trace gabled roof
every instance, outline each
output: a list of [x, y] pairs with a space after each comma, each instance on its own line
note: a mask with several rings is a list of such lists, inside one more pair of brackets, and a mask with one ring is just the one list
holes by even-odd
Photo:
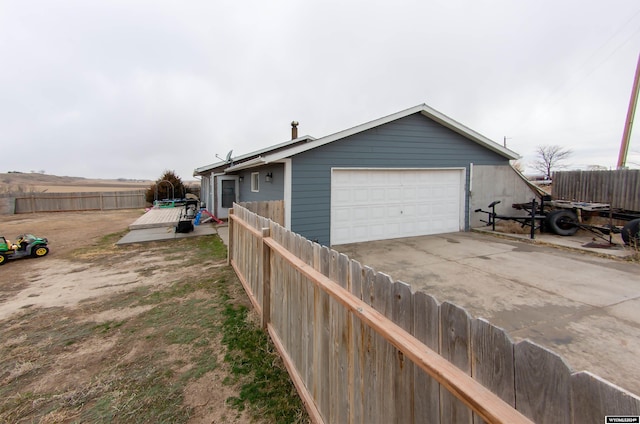
[[235, 164], [239, 164], [251, 162], [254, 158], [258, 158], [262, 155], [271, 152], [275, 152], [282, 149], [299, 144], [315, 140], [315, 138], [308, 135], [307, 135], [294, 139], [259, 150], [236, 157], [232, 158], [231, 162], [223, 161], [218, 162], [194, 169], [194, 176], [214, 170], [219, 169], [222, 171], [229, 167], [230, 163], [232, 168]]
[[388, 123], [413, 114], [420, 113], [470, 140], [475, 142], [488, 149], [510, 160], [519, 159], [519, 155], [443, 114], [425, 104], [422, 104], [369, 122], [302, 144], [278, 151], [257, 156], [252, 161], [236, 164], [224, 170], [227, 171], [235, 171], [254, 167], [278, 161], [321, 146]]

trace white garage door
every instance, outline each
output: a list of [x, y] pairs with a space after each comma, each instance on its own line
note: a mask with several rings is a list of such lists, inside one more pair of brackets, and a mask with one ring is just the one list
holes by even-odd
[[463, 216], [464, 194], [464, 169], [333, 169], [331, 181], [331, 245], [460, 231], [464, 226]]

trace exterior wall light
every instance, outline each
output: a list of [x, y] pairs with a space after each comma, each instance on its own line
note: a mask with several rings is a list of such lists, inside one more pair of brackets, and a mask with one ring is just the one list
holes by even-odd
[[266, 174], [265, 179], [266, 182], [272, 182], [273, 177], [272, 172], [270, 172]]

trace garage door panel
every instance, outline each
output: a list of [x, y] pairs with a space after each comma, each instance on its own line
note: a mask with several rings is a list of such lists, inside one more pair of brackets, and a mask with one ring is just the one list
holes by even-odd
[[334, 170], [332, 174], [331, 235], [332, 244], [336, 244], [459, 231], [461, 223], [461, 204], [463, 197], [463, 170], [458, 169], [436, 170], [423, 169], [419, 170], [355, 170]]

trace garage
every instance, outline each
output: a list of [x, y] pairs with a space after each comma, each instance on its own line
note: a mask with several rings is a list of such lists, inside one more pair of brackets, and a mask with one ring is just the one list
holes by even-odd
[[333, 168], [331, 174], [331, 245], [454, 232], [464, 230], [464, 168], [426, 169], [359, 169]]

